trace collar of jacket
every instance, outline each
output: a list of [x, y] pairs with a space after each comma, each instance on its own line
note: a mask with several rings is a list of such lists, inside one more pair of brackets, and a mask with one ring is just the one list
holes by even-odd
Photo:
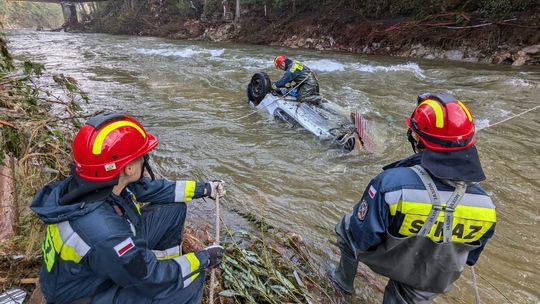
[[394, 162], [383, 167], [383, 170], [392, 169], [390, 168], [407, 167], [411, 167], [418, 164], [421, 164], [421, 158], [422, 154], [421, 153], [417, 153], [407, 158]]

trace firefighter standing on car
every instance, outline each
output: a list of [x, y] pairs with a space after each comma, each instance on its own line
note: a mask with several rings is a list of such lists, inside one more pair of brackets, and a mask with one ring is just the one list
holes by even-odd
[[297, 101], [316, 105], [320, 105], [323, 101], [323, 99], [319, 92], [319, 84], [314, 74], [309, 68], [299, 61], [294, 60], [294, 61], [282, 55], [278, 55], [274, 60], [274, 66], [278, 69], [285, 71], [283, 77], [272, 84], [272, 89], [277, 90], [275, 89], [286, 87], [291, 87], [293, 83], [297, 88]]
[[337, 244], [341, 252], [340, 262], [330, 278], [346, 293], [354, 293], [354, 281], [358, 263], [362, 262], [376, 272], [389, 278], [384, 294], [383, 303], [428, 303], [438, 295], [450, 291], [453, 282], [459, 278], [465, 265], [475, 265], [488, 240], [495, 234], [496, 214], [494, 203], [478, 183], [485, 178], [475, 146], [475, 133], [472, 115], [466, 106], [449, 94], [427, 94], [418, 96], [418, 106], [406, 121], [408, 128], [408, 138], [417, 154], [384, 167], [382, 172], [370, 182], [352, 213], [344, 217], [336, 226]]
[[[65, 180], [49, 184], [36, 194], [31, 207], [46, 224], [46, 234], [42, 248], [44, 261], [40, 276], [41, 289], [48, 303], [197, 303], [201, 300], [206, 269], [218, 266], [224, 251], [221, 246], [211, 246], [203, 250], [182, 255], [180, 251], [181, 237], [186, 214], [186, 202], [203, 197], [214, 197], [224, 194], [223, 181], [208, 182], [155, 180], [148, 162], [148, 153], [157, 146], [158, 140], [144, 129], [138, 121], [126, 115], [111, 113], [99, 115], [89, 120], [76, 135], [73, 142], [73, 173]], [[151, 178], [143, 177], [145, 167]], [[140, 202], [148, 202], [142, 208]]]

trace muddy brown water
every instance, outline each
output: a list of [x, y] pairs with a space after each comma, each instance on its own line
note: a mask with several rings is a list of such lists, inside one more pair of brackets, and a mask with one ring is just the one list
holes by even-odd
[[[228, 195], [224, 202], [225, 208], [245, 210], [265, 217], [273, 224], [301, 234], [312, 250], [312, 255], [322, 266], [325, 260], [338, 260], [332, 228], [342, 215], [351, 210], [371, 177], [379, 173], [383, 165], [410, 155], [412, 150], [405, 137], [404, 118], [414, 109], [416, 94], [426, 91], [451, 92], [471, 107], [479, 131], [477, 145], [488, 180], [483, 183], [498, 207], [498, 224], [496, 234], [485, 250], [477, 266], [480, 295], [483, 303], [540, 303], [540, 267], [539, 251], [540, 189], [540, 116], [537, 110], [491, 128], [482, 128], [538, 105], [540, 101], [540, 69], [536, 67], [522, 68], [473, 64], [464, 62], [431, 61], [365, 56], [345, 53], [284, 49], [273, 47], [92, 34], [51, 33], [19, 30], [8, 32], [10, 48], [18, 60], [27, 59], [43, 63], [49, 71], [74, 76], [92, 100], [87, 110], [108, 109], [130, 113], [141, 119], [147, 129], [158, 136], [160, 144], [153, 154], [153, 160], [161, 173], [171, 178], [222, 179], [228, 182]], [[245, 90], [252, 73], [266, 70], [274, 80], [281, 75], [272, 68], [272, 60], [279, 52], [303, 61], [317, 73], [324, 96], [350, 110], [380, 117], [374, 125], [378, 147], [375, 153], [356, 156], [347, 155], [300, 129], [290, 128], [261, 113], [238, 119], [254, 110], [246, 104]], [[435, 303], [474, 303], [471, 271], [467, 268], [451, 293], [437, 299]], [[364, 277], [357, 277], [357, 295], [346, 300], [351, 303], [377, 303], [382, 294], [367, 284]], [[375, 277], [376, 283], [384, 287], [384, 278]]]

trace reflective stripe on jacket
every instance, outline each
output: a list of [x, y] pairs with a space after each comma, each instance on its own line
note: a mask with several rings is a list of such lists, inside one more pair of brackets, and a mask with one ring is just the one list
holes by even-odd
[[[420, 153], [385, 167], [383, 172], [374, 178], [366, 188], [361, 200], [354, 208], [350, 221], [350, 238], [359, 252], [373, 250], [384, 243], [386, 231], [396, 237], [404, 237], [415, 235], [423, 225], [431, 208], [431, 203], [422, 181], [409, 167], [420, 163]], [[452, 241], [479, 246], [468, 253], [467, 264], [472, 265], [476, 262], [488, 239], [493, 235], [496, 224], [496, 217], [495, 206], [484, 190], [478, 184], [469, 187], [460, 203], [455, 210], [452, 231]], [[427, 237], [436, 242], [442, 241], [442, 233], [443, 216], [441, 212], [436, 223], [432, 228]], [[440, 180], [433, 178], [441, 197], [443, 205], [453, 191], [452, 187], [443, 184]]]
[[[142, 183], [130, 184], [121, 196], [109, 195], [106, 199], [62, 205], [57, 202], [67, 190], [69, 181], [58, 182], [45, 186], [35, 197], [31, 207], [47, 225], [45, 238], [42, 246], [44, 261], [40, 276], [41, 288], [48, 302], [61, 303], [69, 303], [78, 299], [91, 297], [97, 293], [114, 285], [135, 288], [142, 296], [150, 298], [188, 286], [199, 276], [199, 272], [207, 266], [208, 256], [203, 253], [191, 253], [180, 255], [179, 246], [162, 251], [152, 251], [145, 240], [138, 237], [137, 232], [141, 217], [140, 205], [135, 198], [143, 202], [158, 203], [181, 203], [203, 196], [205, 184], [192, 181], [180, 181], [174, 182], [162, 180], [151, 181], [145, 178]], [[117, 205], [124, 211], [122, 216], [118, 214], [113, 205]]]
[[304, 66], [301, 62], [295, 60], [288, 66], [287, 66], [284, 74], [281, 79], [280, 79], [274, 83], [276, 87], [284, 87], [286, 84], [294, 81], [297, 84], [301, 82], [310, 75], [311, 71], [308, 67]]

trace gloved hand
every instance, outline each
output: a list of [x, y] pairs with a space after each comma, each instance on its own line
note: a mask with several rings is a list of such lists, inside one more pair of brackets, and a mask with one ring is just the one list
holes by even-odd
[[207, 267], [208, 268], [214, 268], [218, 266], [221, 262], [222, 257], [225, 251], [223, 247], [219, 245], [213, 245], [209, 246], [204, 249], [208, 254], [209, 256], [209, 263]]
[[280, 91], [281, 95], [285, 95], [287, 93], [287, 89], [285, 88], [281, 88]]
[[215, 180], [206, 183], [206, 196], [211, 198], [215, 200], [218, 195], [221, 197], [225, 195], [226, 194], [226, 190], [224, 188], [225, 182], [220, 180]]
[[271, 89], [275, 91], [276, 89], [277, 91], [277, 87], [274, 82], [273, 84], [272, 82]]

